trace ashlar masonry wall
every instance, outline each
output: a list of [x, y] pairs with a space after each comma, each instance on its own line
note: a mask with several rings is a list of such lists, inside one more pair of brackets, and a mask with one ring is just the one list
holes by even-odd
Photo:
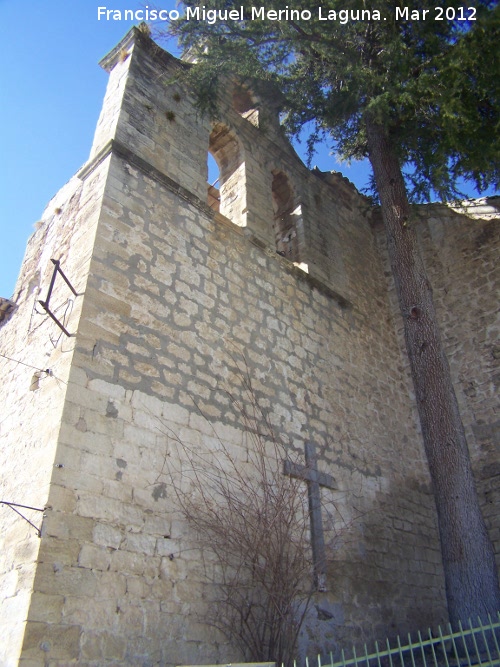
[[[500, 291], [500, 269], [498, 261], [500, 241], [500, 209], [498, 196], [464, 203], [460, 207], [435, 204], [415, 208], [415, 221], [420, 247], [433, 292], [433, 296], [445, 351], [448, 360], [468, 443], [481, 506], [498, 561], [500, 554], [499, 492], [500, 482], [498, 465], [499, 437], [498, 407], [499, 363], [498, 341], [500, 332], [498, 295]], [[375, 229], [387, 271], [390, 298], [394, 314], [394, 321], [403, 350], [404, 344], [394, 287], [390, 274], [382, 224], [377, 224]]]
[[[67, 338], [41, 307], [39, 300], [46, 301], [54, 266], [50, 259], [59, 260], [77, 294], [82, 294], [85, 289], [105, 176], [102, 168], [96, 168], [91, 182], [83, 183], [76, 178], [71, 180], [50, 203], [29, 242], [13, 299], [17, 307], [0, 330], [0, 365], [2, 377], [0, 435], [0, 500], [41, 509], [49, 507], [49, 495], [56, 505], [61, 500], [54, 491], [50, 491], [51, 477], [57, 461], [56, 453], [74, 347], [75, 338]], [[35, 527], [2, 504], [1, 511], [0, 553], [0, 664], [7, 666], [17, 665], [29, 608], [36, 609], [41, 599], [33, 590], [33, 581], [40, 556], [39, 547], [41, 543], [36, 529], [43, 526], [44, 512], [17, 508]], [[49, 302], [50, 308], [71, 334], [77, 329], [83, 297], [74, 295], [58, 273]], [[51, 617], [50, 602], [45, 598], [42, 603], [46, 613]]]
[[[315, 593], [300, 651], [338, 650], [341, 645], [431, 625], [445, 619], [441, 567], [433, 501], [421, 445], [412, 394], [380, 254], [365, 200], [341, 175], [308, 172], [268, 116], [247, 116], [222, 99], [218, 130], [223, 126], [222, 154], [214, 147], [211, 123], [195, 115], [192, 96], [171, 77], [182, 66], [136, 28], [104, 60], [110, 80], [90, 159], [68, 187], [80, 197], [80, 205], [55, 204], [70, 217], [47, 220], [34, 237], [18, 285], [18, 310], [2, 329], [9, 349], [43, 367], [50, 363], [62, 386], [49, 376], [38, 392], [22, 392], [19, 371], [11, 373], [1, 392], [13, 393], [10, 435], [2, 429], [7, 447], [21, 456], [25, 442], [41, 456], [32, 467], [40, 476], [40, 491], [33, 501], [47, 507], [40, 540], [15, 520], [3, 577], [15, 608], [7, 606], [2, 622], [18, 629], [5, 660], [23, 665], [168, 665], [236, 661], [244, 656], [209, 624], [216, 571], [207, 574], [196, 537], [177, 508], [176, 492], [197, 493], [185, 478], [176, 483], [167, 471], [187, 465], [184, 447], [216, 459], [222, 446], [245, 466], [252, 443], [234, 398], [244, 402], [242, 369], [250, 375], [256, 399], [292, 458], [301, 459], [306, 441], [315, 443], [320, 470], [334, 476], [339, 489], [324, 493], [324, 500], [336, 503], [333, 518], [337, 530], [348, 524], [336, 551], [328, 553], [327, 591]], [[36, 336], [20, 338], [33, 301], [28, 275], [38, 265], [42, 276], [52, 253], [40, 234], [44, 228], [56, 235], [53, 247], [65, 245], [64, 268], [79, 293], [67, 325], [77, 336], [50, 343], [40, 333], [56, 326], [42, 316]], [[221, 197], [233, 157], [238, 156], [241, 190], [231, 182], [231, 219], [207, 206], [206, 161], [210, 145], [221, 164]], [[288, 215], [275, 201], [288, 197], [298, 253], [295, 263], [276, 252], [276, 212]], [[16, 458], [4, 457], [10, 493], [20, 498], [31, 483], [29, 465], [15, 481]], [[30, 573], [21, 587], [12, 583], [13, 571]], [[55, 403], [40, 429], [40, 406]]]
[[434, 292], [437, 312], [443, 327], [445, 349], [448, 358], [466, 432], [482, 509], [499, 562], [500, 554], [500, 478], [499, 459], [500, 437], [499, 405], [500, 365], [500, 310], [499, 305], [500, 283], [500, 199], [496, 197], [468, 203], [460, 209], [435, 205], [423, 208], [419, 228], [421, 245]]

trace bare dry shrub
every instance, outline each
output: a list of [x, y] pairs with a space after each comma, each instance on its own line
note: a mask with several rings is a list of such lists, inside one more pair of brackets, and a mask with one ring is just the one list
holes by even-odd
[[[220, 630], [234, 645], [238, 646], [247, 660], [287, 663], [295, 653], [299, 633], [313, 592], [313, 566], [309, 535], [310, 526], [306, 484], [283, 474], [283, 461], [291, 456], [276, 435], [267, 417], [259, 407], [247, 372], [242, 378], [245, 396], [244, 402], [231, 399], [241, 418], [246, 436], [246, 447], [229, 446], [214, 432], [212, 451], [202, 450], [187, 445], [170, 432], [169, 439], [177, 454], [168, 456], [168, 471], [180, 510], [190, 526], [201, 550], [211, 554], [215, 567], [210, 570], [214, 593], [211, 609], [211, 618], [202, 620]], [[181, 461], [180, 468], [174, 469], [173, 460]]]

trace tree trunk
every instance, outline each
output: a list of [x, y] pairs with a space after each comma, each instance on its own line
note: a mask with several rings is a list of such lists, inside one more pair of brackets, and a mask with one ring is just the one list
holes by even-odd
[[370, 159], [380, 200], [383, 219], [386, 232], [391, 266], [403, 319], [405, 339], [415, 390], [425, 449], [429, 465], [437, 511], [449, 615], [452, 623], [461, 620], [483, 618], [500, 610], [500, 591], [494, 553], [481, 512], [474, 481], [468, 448], [448, 365], [441, 342], [435, 315], [432, 292], [418, 248], [415, 231], [410, 223], [410, 210], [400, 164], [386, 131], [381, 125], [368, 121], [366, 126]]

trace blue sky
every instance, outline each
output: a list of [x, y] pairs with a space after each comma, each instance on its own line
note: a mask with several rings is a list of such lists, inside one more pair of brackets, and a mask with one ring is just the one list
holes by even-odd
[[[0, 295], [8, 298], [12, 295], [27, 241], [49, 200], [87, 160], [107, 81], [107, 74], [97, 65], [99, 61], [123, 36], [134, 22], [98, 20], [98, 6], [104, 6], [119, 10], [144, 8], [148, 3], [142, 0], [0, 0], [0, 232], [1, 236]], [[313, 161], [323, 170], [339, 169], [361, 189], [366, 183], [368, 170], [366, 166], [340, 167], [326, 151], [321, 151]], [[175, 0], [156, 0], [149, 5], [164, 9], [175, 9]], [[173, 51], [176, 44], [161, 45]]]

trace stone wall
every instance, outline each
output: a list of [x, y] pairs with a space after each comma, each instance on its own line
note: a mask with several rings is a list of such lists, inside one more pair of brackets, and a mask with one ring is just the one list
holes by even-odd
[[[500, 326], [499, 321], [498, 294], [500, 289], [500, 269], [497, 261], [500, 242], [500, 209], [498, 197], [463, 203], [462, 207], [437, 204], [421, 206], [416, 209], [416, 223], [420, 247], [432, 287], [437, 316], [465, 429], [482, 509], [498, 561], [500, 556], [499, 487], [498, 453], [499, 439], [498, 405], [499, 363], [498, 343]], [[379, 223], [375, 228], [385, 265], [394, 319], [404, 359], [404, 342], [396, 296], [389, 269], [383, 230]]]
[[500, 199], [492, 198], [488, 200], [479, 200], [461, 209], [453, 209], [440, 206], [425, 207], [425, 216], [419, 226], [423, 251], [434, 292], [438, 316], [442, 325], [446, 353], [449, 361], [471, 454], [482, 507], [498, 559], [500, 558], [500, 476], [499, 461], [500, 433], [498, 413], [500, 350], [500, 323], [498, 297], [500, 293], [500, 268], [498, 260], [500, 249]]
[[[77, 178], [70, 181], [50, 203], [29, 242], [13, 298], [17, 308], [3, 324], [0, 333], [0, 364], [2, 376], [2, 414], [0, 426], [1, 487], [0, 498], [5, 501], [42, 509], [47, 506], [52, 473], [57, 462], [55, 456], [74, 345], [74, 338], [68, 338], [46, 313], [38, 301], [46, 301], [54, 267], [51, 259], [60, 260], [63, 269], [78, 294], [84, 292], [93, 243], [103, 178], [102, 171], [96, 170], [92, 183], [82, 184]], [[36, 606], [39, 598], [31, 593], [41, 544], [36, 529], [2, 504], [0, 508], [2, 527], [0, 542], [0, 636], [0, 665], [17, 665], [29, 605]], [[70, 333], [76, 332], [83, 297], [74, 295], [58, 273], [49, 302], [50, 309]], [[41, 527], [44, 513], [18, 508], [37, 527]]]
[[[9, 431], [0, 428], [12, 456], [4, 459], [9, 494], [25, 500], [34, 470], [41, 478], [34, 502], [46, 507], [41, 541], [14, 518], [5, 569], [7, 600], [23, 600], [14, 611], [7, 606], [5, 626], [29, 619], [23, 639], [19, 629], [6, 664], [14, 664], [22, 640], [21, 665], [165, 665], [236, 661], [243, 656], [207, 623], [217, 570], [208, 568], [195, 536], [179, 511], [176, 493], [197, 494], [192, 479], [171, 473], [189, 467], [189, 450], [216, 462], [226, 450], [245, 467], [254, 443], [241, 409], [256, 401], [291, 458], [301, 461], [306, 441], [316, 444], [320, 469], [336, 478], [338, 489], [323, 493], [323, 501], [333, 509], [326, 530], [342, 533], [334, 551], [328, 551], [327, 591], [315, 593], [301, 642], [301, 651], [338, 650], [341, 644], [403, 632], [445, 620], [442, 575], [434, 511], [409, 381], [381, 256], [365, 199], [340, 175], [309, 172], [299, 161], [270, 114], [245, 116], [230, 94], [222, 100], [217, 132], [194, 112], [192, 97], [172, 77], [181, 65], [135, 29], [104, 60], [110, 79], [90, 161], [48, 208], [44, 224], [32, 239], [18, 285], [18, 309], [2, 329], [7, 348], [44, 369], [49, 363], [62, 384], [47, 376], [38, 392], [25, 391], [18, 365], [13, 367], [2, 391], [11, 395]], [[75, 338], [59, 337], [54, 324], [42, 315], [36, 336], [21, 338], [34, 301], [30, 275], [46, 271], [39, 284], [46, 285], [53, 248], [62, 248], [63, 267], [79, 293], [67, 324]], [[289, 212], [275, 204], [282, 195], [291, 205], [286, 224], [297, 234], [295, 263], [276, 252], [276, 211], [285, 218]], [[206, 161], [209, 148], [221, 164], [220, 213], [207, 206]], [[22, 587], [14, 585], [12, 571], [30, 573]], [[15, 475], [29, 442], [29, 465]], [[253, 384], [251, 396], [242, 387], [245, 375]], [[46, 344], [49, 329], [56, 345]]]

